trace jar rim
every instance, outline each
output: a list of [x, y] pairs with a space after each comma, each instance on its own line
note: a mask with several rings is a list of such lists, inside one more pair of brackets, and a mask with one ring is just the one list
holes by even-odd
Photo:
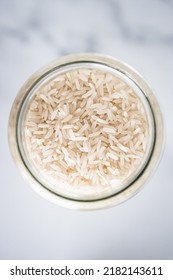
[[[103, 208], [115, 205], [126, 200], [135, 194], [139, 190], [150, 175], [157, 164], [161, 154], [163, 143], [163, 121], [159, 106], [150, 88], [139, 73], [131, 67], [120, 61], [104, 55], [96, 54], [90, 54], [77, 54], [63, 57], [50, 63], [46, 66], [42, 68], [30, 77], [21, 89], [12, 107], [9, 122], [9, 142], [12, 154], [25, 177], [27, 178], [34, 189], [47, 199], [59, 205], [74, 209], [85, 209], [89, 210], [94, 209]], [[40, 83], [41, 87], [43, 80], [47, 81], [48, 76], [52, 79], [52, 72], [56, 70], [62, 70], [63, 67], [76, 64], [77, 61], [78, 67], [80, 63], [85, 63], [85, 69], [87, 64], [99, 64], [113, 69], [122, 73], [132, 80], [143, 93], [147, 100], [151, 109], [153, 120], [153, 134], [152, 143], [150, 143], [150, 153], [148, 153], [148, 159], [143, 166], [143, 167], [137, 175], [127, 186], [118, 192], [102, 198], [89, 200], [78, 199], [70, 198], [54, 192], [50, 189], [45, 187], [45, 185], [36, 177], [33, 174], [29, 168], [22, 151], [19, 141], [20, 128], [21, 110], [26, 101], [26, 97], [31, 90]]]

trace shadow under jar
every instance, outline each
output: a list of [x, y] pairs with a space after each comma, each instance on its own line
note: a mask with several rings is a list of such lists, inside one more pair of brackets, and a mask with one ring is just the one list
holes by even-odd
[[77, 54], [60, 58], [44, 67], [30, 77], [23, 86], [16, 98], [12, 107], [9, 122], [9, 143], [14, 160], [33, 189], [45, 198], [58, 205], [73, 209], [88, 210], [98, 209], [116, 205], [128, 199], [140, 190], [157, 165], [161, 154], [163, 143], [163, 124], [160, 109], [151, 89], [140, 75], [132, 68], [126, 64], [110, 57], [98, 54]]

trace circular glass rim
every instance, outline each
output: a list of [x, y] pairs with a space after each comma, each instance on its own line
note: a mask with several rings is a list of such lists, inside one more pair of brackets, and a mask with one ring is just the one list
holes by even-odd
[[[89, 210], [107, 207], [114, 205], [126, 200], [137, 192], [142, 186], [148, 177], [149, 177], [157, 163], [161, 153], [163, 140], [163, 128], [158, 129], [158, 123], [162, 128], [162, 118], [159, 106], [151, 90], [142, 77], [134, 69], [122, 62], [113, 58], [107, 56], [96, 54], [78, 54], [64, 57], [53, 62], [35, 73], [24, 85], [20, 91], [13, 105], [10, 116], [9, 127], [9, 142], [12, 154], [15, 160], [17, 156], [17, 163], [23, 174], [30, 182], [31, 185], [36, 191], [47, 199], [55, 203], [68, 208], [81, 209], [85, 209]], [[143, 168], [133, 181], [120, 191], [111, 195], [102, 198], [90, 200], [81, 200], [63, 196], [48, 189], [38, 180], [33, 175], [29, 169], [21, 151], [20, 143], [21, 139], [19, 139], [21, 135], [20, 124], [22, 108], [25, 103], [29, 93], [36, 86], [43, 85], [43, 79], [45, 82], [48, 77], [52, 79], [52, 72], [58, 71], [64, 67], [82, 63], [86, 66], [92, 64], [92, 65], [96, 64], [99, 70], [98, 64], [99, 65], [105, 66], [126, 76], [138, 87], [145, 97], [151, 110], [153, 122], [153, 135], [150, 147], [150, 153], [148, 153], [148, 158]], [[158, 140], [157, 136], [158, 132], [162, 137]]]

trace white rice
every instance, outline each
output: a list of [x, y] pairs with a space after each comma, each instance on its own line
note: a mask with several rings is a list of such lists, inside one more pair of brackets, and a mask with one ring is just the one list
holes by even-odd
[[60, 75], [39, 90], [31, 102], [26, 115], [25, 128], [25, 135], [26, 145], [30, 161], [43, 176], [58, 185], [64, 182], [71, 188], [80, 188], [88, 186], [91, 188], [97, 186], [106, 187], [111, 186], [113, 181], [118, 180], [122, 181], [132, 174], [139, 166], [144, 156], [146, 150], [148, 135], [148, 126], [146, 114], [141, 101], [132, 88], [119, 78], [100, 70], [92, 69], [81, 69], [72, 71]]

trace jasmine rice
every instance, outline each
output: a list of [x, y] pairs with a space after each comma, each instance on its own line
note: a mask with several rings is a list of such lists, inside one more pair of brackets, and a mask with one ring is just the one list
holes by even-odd
[[146, 114], [142, 102], [130, 86], [118, 77], [104, 71], [95, 69], [80, 69], [61, 74], [56, 77], [37, 91], [29, 106], [26, 116], [24, 133], [25, 143], [31, 163], [42, 175], [46, 179], [54, 184], [55, 188], [61, 185], [66, 188], [79, 190], [106, 189], [116, 187], [118, 190], [118, 184], [131, 176], [137, 169], [140, 165], [145, 154], [148, 137], [148, 124]]

